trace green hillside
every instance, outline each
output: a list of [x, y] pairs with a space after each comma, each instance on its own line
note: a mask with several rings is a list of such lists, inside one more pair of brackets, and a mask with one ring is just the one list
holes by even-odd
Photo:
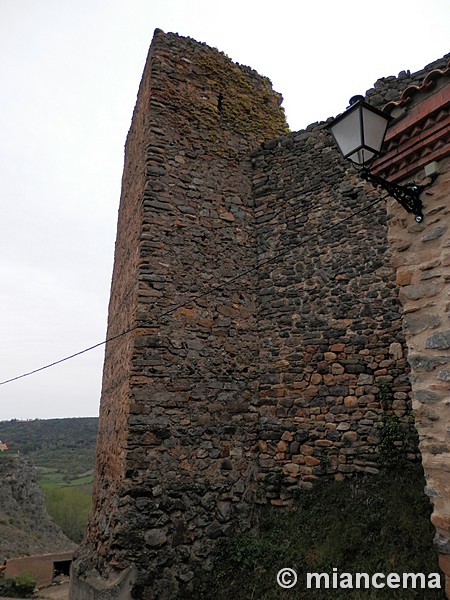
[[73, 481], [81, 477], [85, 478], [87, 473], [92, 473], [95, 461], [95, 450], [98, 421], [96, 416], [86, 418], [75, 418], [22, 421], [15, 420], [7, 421], [0, 421], [0, 440], [5, 441], [9, 447], [17, 449], [22, 454], [32, 459], [40, 475], [40, 481], [47, 479], [54, 484]]
[[90, 509], [95, 458], [96, 437], [98, 426], [98, 418], [75, 418], [23, 421], [14, 420], [0, 422], [0, 440], [6, 442], [9, 448], [16, 450], [24, 457], [30, 458], [37, 470], [39, 485], [44, 492], [47, 511], [70, 539], [78, 544], [81, 540]]

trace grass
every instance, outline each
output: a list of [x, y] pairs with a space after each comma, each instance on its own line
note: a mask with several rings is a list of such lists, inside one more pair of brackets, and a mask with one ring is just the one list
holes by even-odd
[[90, 471], [88, 474], [82, 475], [75, 479], [71, 481], [70, 481], [69, 485], [72, 486], [88, 486], [92, 485], [93, 481], [93, 471]]
[[93, 478], [93, 469], [71, 479], [64, 473], [48, 468], [40, 469], [39, 485], [44, 492], [47, 510], [54, 520], [68, 537], [77, 544], [81, 541], [91, 507], [91, 501]]
[[87, 489], [92, 487], [93, 479], [93, 469], [80, 475], [76, 475], [72, 478], [56, 469], [47, 468], [47, 467], [45, 468], [39, 468], [39, 485], [42, 487], [62, 487], [75, 486]]
[[[433, 549], [434, 530], [430, 522], [430, 503], [423, 493], [424, 481], [422, 469], [418, 466], [399, 471], [392, 471], [376, 477], [360, 477], [342, 482], [319, 482], [312, 492], [299, 493], [294, 509], [289, 511], [265, 510], [260, 514], [259, 534], [239, 533], [219, 544], [214, 569], [190, 594], [183, 593], [183, 598], [204, 598], [246, 600], [253, 598], [264, 600], [286, 599], [313, 600], [329, 599], [338, 600], [369, 600], [381, 598], [403, 600], [441, 600], [445, 597], [442, 589], [348, 589], [306, 589], [306, 573], [310, 572], [341, 573], [365, 572], [371, 575], [375, 573], [439, 573], [436, 556]], [[276, 573], [285, 566], [295, 569], [300, 579], [293, 589], [281, 589], [276, 582]]]

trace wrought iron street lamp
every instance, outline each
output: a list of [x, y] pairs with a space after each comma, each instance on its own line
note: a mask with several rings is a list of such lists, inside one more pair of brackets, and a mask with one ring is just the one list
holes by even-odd
[[364, 96], [355, 96], [350, 101], [350, 105], [346, 111], [331, 122], [328, 126], [343, 157], [349, 159], [360, 171], [361, 177], [371, 183], [376, 187], [380, 186], [392, 197], [400, 203], [406, 211], [415, 215], [415, 220], [420, 223], [423, 219], [423, 207], [420, 195], [425, 187], [412, 182], [402, 186], [388, 181], [381, 177], [370, 172], [369, 167], [373, 160], [380, 155], [386, 132], [391, 116], [373, 107], [364, 101]]

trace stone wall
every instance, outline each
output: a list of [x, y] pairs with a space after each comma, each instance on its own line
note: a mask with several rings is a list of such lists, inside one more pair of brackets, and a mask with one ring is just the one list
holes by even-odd
[[[368, 90], [365, 95], [368, 102], [372, 105], [382, 110], [391, 102], [398, 101], [406, 90], [412, 90], [423, 82], [429, 73], [434, 72], [439, 69], [445, 69], [450, 61], [450, 52], [441, 58], [439, 58], [418, 71], [412, 73], [408, 70], [402, 71], [396, 76], [391, 75], [386, 77], [381, 78], [375, 82], [374, 87]], [[356, 90], [355, 93], [360, 93]]]
[[[450, 358], [448, 354], [450, 339], [448, 316], [450, 241], [448, 236], [450, 212], [448, 206], [450, 182], [450, 68], [440, 70], [429, 86], [424, 85], [412, 90], [408, 103], [395, 103], [390, 107], [397, 120], [390, 129], [387, 154], [382, 161], [378, 161], [378, 169], [389, 170], [403, 155], [408, 154], [409, 161], [396, 170], [403, 170], [405, 176], [425, 185], [428, 181], [422, 167], [432, 160], [439, 159], [439, 173], [433, 185], [421, 195], [424, 206], [424, 221], [420, 225], [410, 220], [391, 202], [390, 208], [389, 234], [404, 313], [404, 329], [408, 345], [413, 389], [413, 403], [427, 485], [426, 491], [434, 503], [432, 521], [436, 528], [435, 546], [440, 554], [440, 563], [446, 575], [447, 595], [450, 595], [450, 515], [449, 478], [450, 465], [449, 422]], [[405, 132], [420, 129], [420, 136], [405, 136]]]
[[[253, 178], [260, 273], [259, 284], [260, 384], [260, 479], [265, 482], [266, 497], [275, 505], [289, 504], [292, 491], [299, 487], [309, 487], [318, 476], [333, 476], [338, 479], [348, 474], [363, 471], [376, 474], [380, 464], [418, 458], [404, 328], [408, 334], [408, 316], [404, 320], [398, 286], [403, 280], [395, 275], [396, 260], [392, 260], [392, 241], [388, 240], [386, 205], [380, 193], [357, 178], [353, 169], [339, 157], [324, 124], [315, 124], [302, 131], [267, 143], [255, 154]], [[371, 104], [380, 107], [404, 97], [402, 107], [425, 79], [424, 94], [432, 87], [450, 61], [449, 54], [416, 73], [405, 72], [378, 80], [365, 96]], [[433, 153], [417, 149], [421, 166], [437, 157], [443, 147], [442, 113], [439, 102], [431, 100], [436, 115], [421, 115], [423, 122], [406, 136], [401, 129], [398, 134], [408, 145], [407, 159], [413, 153], [414, 135], [423, 140], [427, 128]], [[432, 93], [441, 99], [440, 82]], [[394, 146], [391, 151], [397, 163], [400, 159]], [[387, 434], [389, 429], [397, 433], [389, 440]], [[375, 200], [369, 211], [363, 209]], [[399, 247], [394, 242], [394, 255]]]
[[[140, 597], [172, 597], [193, 579], [196, 566], [207, 566], [213, 541], [236, 526], [249, 527], [255, 477], [253, 463], [249, 458], [257, 441], [257, 401], [259, 380], [257, 327], [255, 315], [256, 259], [250, 152], [266, 140], [281, 134], [287, 129], [279, 95], [273, 92], [269, 81], [247, 67], [238, 66], [216, 50], [188, 39], [157, 31], [149, 54], [127, 144], [109, 318], [108, 338], [133, 327], [132, 333], [108, 343], [105, 361], [93, 516], [74, 572], [75, 578], [113, 580], [130, 565], [136, 566], [135, 593]], [[78, 598], [75, 584], [71, 597]]]
[[[93, 511], [86, 533], [86, 542], [91, 550], [94, 564], [110, 555], [107, 549], [110, 542], [111, 531], [116, 521], [125, 478], [129, 412], [130, 408], [130, 368], [134, 344], [138, 289], [139, 243], [142, 224], [142, 212], [140, 201], [145, 184], [145, 154], [149, 117], [146, 105], [150, 100], [150, 68], [153, 52], [151, 48], [139, 92], [140, 101], [136, 105], [130, 130], [128, 134], [125, 149], [125, 157], [116, 241], [114, 265], [108, 315], [108, 342], [105, 352], [97, 450], [96, 475], [94, 482]], [[128, 331], [132, 332], [127, 335], [120, 335]]]
[[[156, 30], [140, 88], [127, 144], [110, 306], [101, 408], [94, 507], [87, 534], [74, 566], [71, 600], [130, 597], [149, 599], [173, 598], [189, 589], [196, 570], [209, 568], [216, 539], [251, 526], [254, 504], [288, 505], [297, 487], [310, 487], [317, 476], [340, 478], [360, 472], [378, 473], [383, 448], [392, 450], [391, 459], [417, 459], [398, 285], [389, 247], [386, 210], [379, 194], [358, 179], [339, 157], [323, 124], [287, 135], [280, 95], [272, 91], [269, 81], [205, 45]], [[375, 104], [398, 96], [416, 77], [407, 73], [398, 78], [379, 80], [369, 95]], [[387, 423], [396, 423], [397, 438], [383, 439], [383, 432]]]
[[[380, 433], [387, 418], [396, 419], [406, 456], [415, 458], [416, 452], [411, 434], [410, 388], [395, 273], [389, 263], [385, 204], [376, 201], [379, 196], [360, 181], [339, 159], [326, 130], [321, 126], [308, 131], [294, 134], [266, 144], [255, 156], [253, 178], [260, 267], [258, 289], [261, 381], [258, 408], [262, 417], [259, 443], [262, 472], [267, 474], [267, 495], [274, 504], [287, 504], [293, 488], [309, 486], [319, 475], [339, 477], [358, 472], [378, 473]], [[281, 472], [284, 490], [279, 490]], [[360, 210], [375, 202], [369, 210]]]
[[431, 498], [434, 508], [432, 519], [437, 531], [435, 543], [440, 556], [440, 563], [447, 576], [447, 594], [450, 595], [450, 498], [448, 493], [450, 477], [450, 453], [449, 434], [450, 412], [449, 392], [450, 388], [450, 331], [448, 319], [450, 268], [450, 240], [448, 235], [450, 222], [450, 210], [448, 206], [450, 183], [450, 159], [441, 162], [442, 173], [428, 194], [424, 194], [425, 216], [423, 226], [405, 219], [396, 206], [391, 207], [390, 235], [403, 306], [405, 330], [408, 343], [414, 394], [413, 401], [417, 429], [420, 437], [420, 446], [427, 483], [426, 492]]

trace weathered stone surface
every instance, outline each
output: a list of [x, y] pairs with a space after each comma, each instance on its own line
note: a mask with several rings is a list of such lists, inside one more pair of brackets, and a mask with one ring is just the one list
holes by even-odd
[[450, 555], [450, 537], [446, 536], [441, 533], [437, 533], [434, 539], [434, 544], [436, 549], [439, 554], [446, 555]]
[[[450, 375], [450, 330], [445, 328], [448, 324], [450, 280], [448, 253], [448, 233], [449, 223], [448, 198], [450, 186], [450, 162], [448, 158], [440, 161], [440, 174], [434, 183], [431, 193], [422, 195], [425, 208], [425, 217], [422, 225], [405, 228], [405, 224], [399, 216], [400, 208], [394, 207], [390, 221], [390, 236], [393, 241], [393, 264], [401, 265], [397, 280], [402, 287], [400, 295], [405, 307], [404, 329], [410, 353], [408, 358], [411, 368], [416, 425], [420, 439], [419, 447], [428, 484], [426, 490], [433, 502], [432, 521], [436, 528], [435, 547], [441, 555], [440, 564], [446, 574], [446, 594], [450, 598], [450, 568], [447, 560], [442, 558], [450, 553], [449, 443], [448, 438]], [[443, 80], [438, 88], [414, 97], [406, 114], [411, 127], [415, 127], [414, 118], [424, 123], [428, 116], [427, 107], [432, 106], [436, 97], [443, 98], [450, 96], [450, 85]], [[420, 181], [422, 175], [414, 160], [410, 160], [408, 172]], [[399, 255], [395, 240], [400, 237], [405, 241], [406, 248]], [[406, 272], [411, 274], [410, 280], [403, 276]], [[444, 143], [444, 154], [449, 152]], [[396, 148], [397, 153], [401, 154], [401, 148]], [[403, 131], [403, 140], [408, 137]]]
[[415, 313], [405, 314], [403, 319], [404, 329], [405, 333], [411, 334], [415, 334], [420, 333], [428, 329], [432, 329], [438, 327], [441, 323], [441, 316], [434, 314], [423, 314], [421, 311], [419, 314]]
[[450, 357], [446, 356], [433, 356], [425, 355], [409, 354], [408, 361], [413, 369], [416, 371], [433, 371], [438, 366], [446, 364], [450, 361]]
[[[130, 329], [134, 331], [107, 344], [103, 380], [94, 511], [86, 541], [75, 567], [76, 572], [97, 573], [107, 579], [111, 568], [121, 570], [133, 563], [137, 570], [136, 589], [174, 594], [193, 579], [193, 573], [211, 552], [212, 541], [230, 532], [232, 518], [243, 527], [249, 527], [249, 503], [253, 502], [252, 446], [257, 438], [257, 367], [258, 343], [255, 300], [256, 270], [233, 284], [222, 284], [243, 270], [255, 269], [257, 262], [250, 155], [265, 139], [273, 139], [287, 130], [280, 95], [273, 91], [268, 80], [250, 69], [232, 63], [225, 55], [195, 41], [159, 31], [155, 35], [146, 65], [127, 142], [109, 314], [108, 338]], [[280, 395], [285, 411], [294, 403]], [[215, 287], [218, 291], [194, 300]]]
[[450, 369], [440, 369], [437, 375], [438, 379], [442, 380], [443, 381], [450, 381]]
[[429, 283], [417, 283], [406, 286], [401, 289], [401, 293], [406, 299], [411, 300], [419, 300], [421, 299], [435, 296], [439, 292], [439, 287], [437, 283], [431, 282]]
[[437, 402], [440, 398], [438, 394], [429, 390], [424, 390], [416, 389], [413, 393], [413, 398], [419, 402], [426, 404], [432, 404]]
[[144, 539], [146, 544], [151, 547], [159, 547], [164, 545], [167, 541], [167, 537], [164, 530], [160, 529], [153, 529], [145, 532]]
[[[387, 214], [380, 202], [364, 213], [360, 208], [379, 194], [356, 178], [352, 169], [341, 160], [323, 124], [287, 136], [280, 96], [271, 90], [269, 81], [203, 44], [157, 31], [148, 57], [127, 142], [109, 314], [108, 338], [130, 330], [106, 346], [93, 515], [73, 573], [84, 582], [91, 576], [106, 580], [132, 568], [135, 597], [173, 598], [191, 590], [196, 571], [210, 565], [215, 543], [236, 528], [251, 528], [254, 503], [289, 506], [296, 488], [308, 489], [319, 476], [341, 478], [363, 472], [377, 474], [379, 431], [385, 416], [397, 414], [405, 431], [411, 428], [409, 372], [399, 296], [400, 285], [411, 316], [441, 293], [446, 275], [406, 264], [414, 242], [402, 235], [394, 248], [405, 271], [396, 278], [387, 235]], [[425, 388], [417, 396], [423, 422], [438, 419], [436, 406], [443, 391]], [[413, 77], [401, 82], [394, 77], [369, 94], [375, 104], [391, 93], [397, 98]], [[409, 331], [423, 332], [442, 324], [422, 314], [410, 318]], [[413, 364], [427, 373], [444, 363], [419, 351]], [[446, 236], [436, 234], [426, 242], [418, 239], [431, 252]], [[436, 458], [445, 444], [436, 442], [429, 454]], [[418, 448], [410, 447], [407, 456], [415, 459]], [[423, 258], [420, 265], [433, 264], [433, 257]], [[431, 277], [419, 281], [418, 274], [427, 273]]]
[[440, 226], [436, 228], [429, 231], [422, 237], [422, 241], [425, 242], [434, 240], [438, 238], [444, 234], [447, 230], [447, 226]]
[[398, 360], [402, 359], [404, 354], [404, 350], [403, 345], [398, 342], [394, 342], [390, 345], [389, 350], [389, 352], [392, 357], [394, 360]]
[[445, 331], [435, 332], [426, 340], [425, 347], [429, 349], [439, 349], [441, 350], [450, 348], [450, 329]]

